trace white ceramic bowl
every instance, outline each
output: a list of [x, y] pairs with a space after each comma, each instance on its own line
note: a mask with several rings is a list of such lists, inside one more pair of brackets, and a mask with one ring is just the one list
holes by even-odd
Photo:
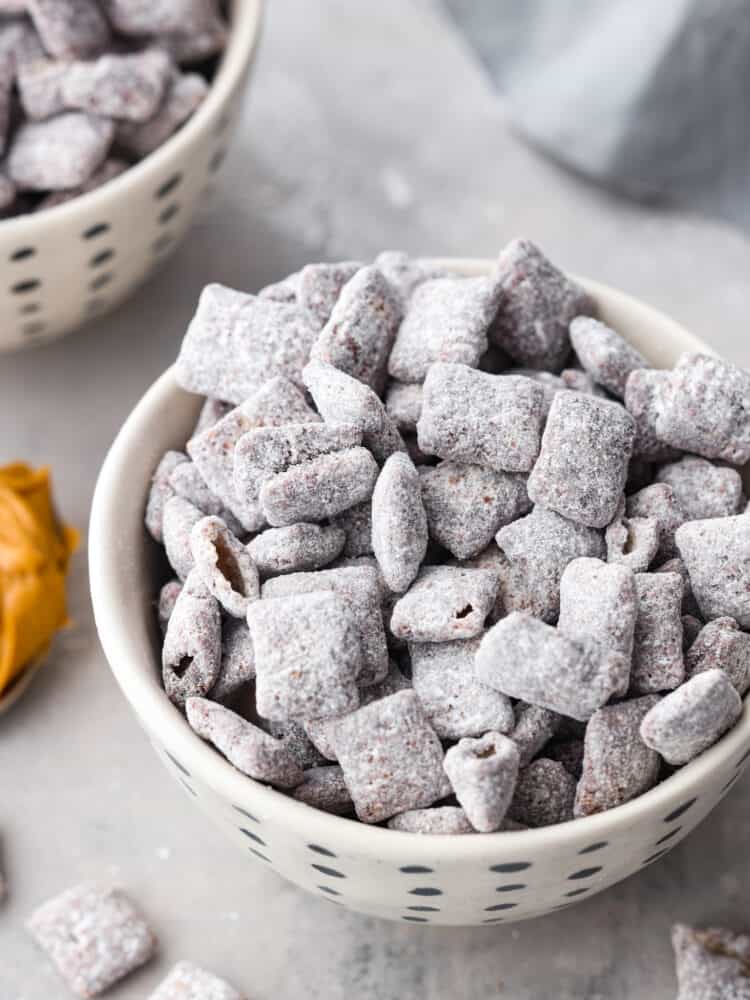
[[123, 301], [168, 258], [188, 229], [212, 177], [221, 164], [239, 114], [244, 86], [253, 58], [260, 29], [261, 0], [233, 0], [228, 44], [206, 99], [187, 123], [155, 152], [101, 188], [53, 209], [0, 221], [0, 351], [20, 348], [61, 337], [94, 316], [100, 316]]
[[[90, 574], [94, 609], [100, 638], [113, 672], [169, 773], [238, 847], [247, 861], [268, 865], [297, 885], [358, 911], [390, 919], [433, 924], [478, 924], [525, 919], [570, 905], [613, 884], [663, 856], [708, 814], [740, 775], [750, 755], [750, 720], [747, 707], [738, 725], [715, 746], [640, 798], [606, 813], [547, 828], [518, 832], [460, 836], [423, 836], [368, 826], [317, 811], [242, 775], [192, 732], [182, 715], [167, 699], [160, 685], [160, 657], [155, 614], [157, 549], [143, 528], [143, 514], [151, 473], [164, 450], [183, 447], [199, 410], [201, 400], [181, 390], [168, 370], [148, 391], [127, 420], [103, 465], [93, 503], [90, 533]], [[583, 281], [598, 303], [601, 315], [657, 365], [670, 366], [684, 349], [709, 349], [664, 315], [615, 290], [590, 281]], [[469, 275], [487, 271], [490, 261], [440, 261], [442, 265]]]

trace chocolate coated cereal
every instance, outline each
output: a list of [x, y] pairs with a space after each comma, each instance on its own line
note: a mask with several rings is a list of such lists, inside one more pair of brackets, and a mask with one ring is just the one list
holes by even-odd
[[504, 735], [491, 731], [478, 738], [463, 738], [446, 752], [444, 766], [456, 796], [473, 828], [480, 832], [490, 832], [500, 829], [514, 793], [519, 767], [519, 756], [517, 746]]
[[421, 411], [422, 405], [422, 385], [415, 383], [409, 384], [391, 381], [386, 393], [385, 406], [388, 414], [402, 432], [415, 432]]
[[75, 188], [85, 183], [106, 158], [114, 135], [114, 126], [111, 121], [94, 115], [70, 111], [44, 121], [31, 121], [23, 123], [14, 135], [6, 162], [9, 177], [21, 190], [42, 191]]
[[690, 678], [706, 670], [717, 668], [724, 670], [741, 697], [745, 695], [750, 687], [750, 635], [740, 630], [736, 621], [730, 617], [721, 617], [708, 622], [690, 645], [685, 657], [686, 677]]
[[440, 835], [469, 834], [475, 832], [462, 808], [454, 806], [440, 806], [430, 808], [410, 810], [393, 817], [388, 821], [388, 828], [405, 832], [427, 835]]
[[294, 790], [293, 797], [298, 800], [321, 810], [337, 815], [349, 815], [353, 813], [354, 807], [341, 768], [335, 765], [324, 765], [310, 768], [304, 772], [303, 780]]
[[244, 684], [255, 677], [255, 660], [252, 640], [246, 621], [228, 617], [222, 623], [222, 641], [220, 669], [217, 680], [208, 694], [213, 701], [221, 702], [230, 697]]
[[145, 526], [154, 539], [161, 543], [163, 539], [162, 531], [164, 508], [167, 502], [175, 495], [175, 491], [170, 482], [170, 477], [174, 469], [180, 464], [188, 461], [187, 456], [181, 451], [167, 451], [160, 461], [153, 475], [144, 518]]
[[322, 329], [328, 321], [344, 286], [363, 266], [361, 262], [347, 261], [338, 263], [308, 264], [301, 270], [297, 292], [298, 304], [311, 326], [318, 330]]
[[268, 529], [255, 537], [247, 546], [248, 551], [261, 575], [266, 577], [286, 573], [319, 569], [333, 561], [342, 551], [346, 536], [340, 528], [306, 523], [298, 523], [286, 527]]
[[149, 1000], [247, 1000], [244, 996], [232, 987], [228, 982], [190, 962], [180, 961], [173, 968], [154, 993], [150, 996]]
[[645, 358], [623, 338], [607, 325], [591, 317], [578, 315], [570, 324], [570, 335], [571, 341], [580, 362], [596, 383], [604, 387], [620, 399], [624, 398], [627, 379], [631, 372], [638, 369], [646, 369], [650, 367]]
[[633, 658], [631, 676], [631, 692], [635, 694], [646, 694], [674, 689], [684, 681], [681, 611], [683, 587], [682, 578], [677, 573], [636, 573], [635, 578], [638, 606], [635, 628]]
[[26, 7], [44, 47], [49, 54], [60, 59], [76, 59], [98, 55], [110, 43], [110, 31], [107, 21], [96, 0], [27, 0]]
[[196, 572], [192, 572], [187, 579], [176, 601], [167, 625], [162, 652], [162, 677], [166, 693], [172, 702], [179, 707], [183, 707], [187, 698], [206, 696], [219, 678], [221, 662], [221, 615], [218, 602], [208, 591]]
[[742, 480], [737, 470], [727, 466], [720, 466], [700, 457], [688, 455], [675, 462], [664, 465], [656, 471], [656, 480], [671, 487], [687, 521], [725, 517], [740, 513], [743, 496]]
[[372, 548], [386, 584], [391, 591], [402, 594], [416, 577], [427, 550], [428, 536], [427, 518], [420, 490], [419, 474], [410, 459], [405, 454], [394, 454], [387, 460], [379, 475], [372, 494]]
[[573, 819], [573, 808], [576, 789], [576, 781], [563, 765], [556, 761], [541, 757], [519, 771], [518, 778], [513, 798], [508, 810], [509, 817], [531, 828], [537, 828], [565, 822]]
[[705, 620], [726, 616], [734, 617], [741, 628], [750, 628], [750, 517], [744, 514], [731, 517], [691, 521], [678, 528], [675, 536], [677, 547], [689, 573], [693, 593]]
[[441, 642], [472, 638], [482, 632], [485, 620], [494, 603], [498, 587], [498, 578], [495, 571], [446, 566], [424, 566], [409, 590], [395, 603], [390, 625], [391, 632], [397, 637], [416, 642]]
[[194, 566], [194, 558], [191, 545], [191, 533], [195, 525], [203, 519], [204, 513], [188, 501], [176, 495], [169, 498], [164, 506], [162, 521], [162, 536], [167, 558], [173, 570], [181, 580], [185, 580]]
[[672, 944], [674, 949], [678, 989], [677, 1000], [750, 1000], [750, 979], [747, 972], [750, 967], [750, 936], [721, 928], [698, 930], [682, 924], [675, 924], [672, 930]]
[[520, 701], [515, 705], [515, 725], [510, 735], [519, 750], [519, 759], [520, 767], [525, 768], [539, 752], [544, 749], [559, 729], [561, 720], [559, 714], [548, 709]]
[[656, 418], [661, 406], [660, 400], [668, 385], [669, 372], [649, 369], [637, 369], [629, 375], [626, 383], [624, 400], [626, 408], [635, 421], [636, 431], [633, 455], [650, 462], [668, 462], [678, 457], [679, 453], [659, 437], [656, 430]]
[[219, 602], [227, 613], [237, 618], [244, 618], [251, 602], [258, 600], [260, 592], [258, 570], [248, 550], [232, 533], [219, 517], [205, 517], [191, 529], [190, 543], [195, 569], [208, 590]]

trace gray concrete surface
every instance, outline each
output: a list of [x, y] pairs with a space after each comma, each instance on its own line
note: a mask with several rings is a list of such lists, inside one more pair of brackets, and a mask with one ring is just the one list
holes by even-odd
[[[747, 308], [750, 245], [742, 235], [715, 223], [636, 208], [578, 182], [537, 157], [506, 131], [503, 114], [470, 53], [434, 4], [417, 0], [319, 0], [273, 0], [242, 127], [214, 196], [189, 241], [135, 299], [115, 315], [56, 345], [0, 360], [0, 461], [20, 457], [54, 465], [60, 505], [67, 518], [85, 530], [95, 475], [108, 446], [134, 401], [172, 359], [201, 287], [209, 278], [251, 290], [311, 259], [369, 255], [386, 246], [434, 254], [491, 255], [512, 235], [529, 234], [565, 267], [611, 282], [672, 313], [730, 357], [750, 365]], [[750, 825], [750, 777], [739, 783], [708, 822], [664, 860], [608, 892], [556, 916], [514, 926], [474, 929], [426, 929], [376, 922], [299, 893], [262, 867], [253, 868], [208, 824], [161, 769], [110, 675], [93, 630], [83, 553], [76, 559], [72, 591], [76, 628], [63, 636], [42, 675], [15, 711], [0, 721], [0, 824], [10, 896], [0, 908], [0, 997], [4, 1000], [62, 1000], [67, 992], [23, 931], [22, 922], [34, 905], [83, 877], [118, 878], [139, 899], [162, 938], [160, 959], [111, 994], [118, 1000], [144, 998], [176, 959], [188, 957], [228, 976], [254, 1000], [363, 997], [373, 1000], [466, 1000], [494, 996], [525, 1000], [672, 999], [675, 991], [667, 928], [674, 919], [746, 925], [750, 878], [745, 857]]]

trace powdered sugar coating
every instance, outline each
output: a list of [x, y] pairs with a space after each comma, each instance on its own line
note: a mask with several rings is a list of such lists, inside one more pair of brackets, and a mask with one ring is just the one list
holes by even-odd
[[526, 767], [539, 752], [544, 749], [560, 727], [561, 718], [559, 714], [548, 709], [520, 701], [515, 707], [515, 724], [511, 736], [519, 751], [519, 763], [521, 768]]
[[626, 512], [629, 518], [653, 518], [657, 525], [659, 542], [657, 556], [660, 561], [672, 558], [676, 555], [674, 536], [676, 529], [686, 520], [685, 515], [670, 485], [663, 482], [656, 482], [629, 496], [626, 501]]
[[674, 689], [683, 682], [684, 676], [681, 613], [683, 586], [681, 577], [674, 573], [636, 573], [635, 580], [638, 602], [638, 610], [635, 627], [633, 661], [631, 676], [631, 693], [644, 694]]
[[711, 669], [697, 674], [663, 699], [649, 711], [641, 723], [640, 734], [644, 743], [656, 751], [669, 763], [675, 765], [685, 764], [716, 742], [722, 734], [734, 725], [742, 712], [742, 701], [726, 673], [718, 669]]
[[167, 54], [158, 48], [140, 52], [104, 55], [92, 62], [72, 62], [60, 82], [60, 93], [63, 106], [108, 118], [122, 119], [142, 123], [153, 117], [162, 102], [172, 78], [172, 63]]
[[332, 519], [332, 524], [343, 531], [345, 535], [345, 541], [342, 553], [343, 557], [357, 557], [372, 554], [372, 501], [367, 500], [340, 513]]
[[144, 964], [153, 956], [157, 943], [153, 932], [129, 898], [119, 889], [86, 882], [69, 889], [37, 908], [25, 925], [38, 944], [47, 954], [70, 989], [80, 997], [95, 997]]
[[426, 835], [457, 835], [470, 834], [475, 832], [462, 808], [454, 806], [440, 806], [430, 808], [410, 810], [395, 816], [388, 821], [388, 828], [404, 832]]
[[743, 514], [731, 517], [691, 521], [678, 528], [675, 537], [678, 550], [688, 570], [693, 593], [705, 620], [726, 616], [734, 617], [742, 629], [750, 628], [750, 517]]
[[544, 757], [534, 761], [519, 771], [517, 782], [513, 798], [508, 810], [509, 817], [531, 828], [537, 828], [565, 822], [573, 819], [573, 809], [576, 787], [575, 780], [561, 763]]
[[23, 123], [14, 135], [7, 159], [7, 169], [10, 179], [22, 190], [56, 190], [76, 188], [85, 183], [106, 158], [114, 136], [114, 125], [106, 119], [81, 112], [67, 112], [44, 121]]
[[110, 28], [96, 0], [28, 0], [25, 7], [48, 54], [60, 59], [75, 59], [94, 56], [100, 53], [110, 42]]
[[167, 977], [150, 997], [149, 1000], [245, 1000], [247, 999], [224, 980], [190, 962], [180, 961], [173, 968]]
[[173, 73], [167, 88], [166, 95], [160, 106], [149, 120], [144, 122], [118, 122], [116, 134], [116, 144], [138, 159], [148, 155], [164, 143], [196, 110], [208, 94], [209, 86], [204, 77], [197, 73]]
[[688, 679], [707, 670], [717, 668], [724, 670], [741, 697], [745, 695], [750, 688], [750, 635], [740, 630], [736, 621], [730, 617], [723, 617], [712, 620], [703, 627], [690, 645], [685, 657], [686, 675]]
[[187, 698], [207, 696], [219, 677], [221, 661], [221, 616], [218, 602], [207, 590], [196, 573], [191, 573], [180, 592], [168, 622], [162, 650], [162, 679], [167, 696], [177, 707], [183, 707]]
[[430, 262], [420, 258], [413, 258], [404, 252], [390, 250], [379, 253], [374, 262], [374, 266], [381, 271], [403, 304], [408, 302], [416, 288], [423, 282], [428, 280], [450, 276], [450, 272], [443, 268], [437, 267]]
[[653, 517], [626, 516], [626, 506], [624, 496], [618, 507], [617, 513], [604, 532], [608, 563], [620, 564], [637, 573], [646, 572], [655, 558], [660, 544], [659, 522]]
[[488, 732], [478, 739], [464, 738], [446, 752], [444, 766], [456, 796], [473, 828], [481, 832], [490, 832], [500, 829], [514, 793], [519, 767], [518, 749], [512, 740], [497, 732]]
[[171, 472], [169, 478], [169, 484], [176, 495], [188, 501], [205, 514], [220, 517], [234, 534], [239, 535], [244, 534], [244, 528], [231, 511], [227, 509], [222, 501], [209, 489], [195, 463], [188, 461], [182, 461]]
[[191, 545], [191, 533], [194, 527], [205, 516], [202, 511], [186, 500], [175, 495], [170, 498], [164, 506], [162, 518], [162, 537], [168, 561], [176, 574], [181, 580], [185, 580], [192, 569], [195, 563]]
[[578, 316], [570, 323], [570, 338], [580, 363], [599, 385], [603, 386], [619, 398], [624, 398], [627, 379], [631, 372], [638, 369], [646, 369], [650, 366], [644, 357], [621, 336], [605, 324], [588, 316]]
[[363, 266], [361, 262], [353, 261], [346, 261], [337, 263], [308, 264], [301, 270], [297, 295], [298, 304], [311, 326], [320, 331], [328, 321], [343, 288], [347, 283]]
[[218, 4], [216, 0], [145, 0], [103, 0], [108, 16], [116, 30], [127, 35], [141, 36], [156, 35], [174, 32], [199, 32], [206, 29], [218, 15]]
[[197, 438], [204, 432], [214, 427], [225, 417], [230, 413], [233, 408], [231, 404], [214, 398], [206, 398], [192, 432], [190, 440]]
[[157, 466], [152, 478], [144, 519], [145, 525], [150, 534], [156, 541], [161, 543], [163, 539], [163, 518], [165, 505], [176, 493], [170, 482], [170, 477], [174, 469], [181, 463], [187, 462], [188, 458], [183, 452], [172, 450], [165, 453]]
[[255, 537], [247, 546], [249, 552], [262, 577], [286, 573], [320, 569], [334, 560], [342, 551], [346, 536], [340, 528], [306, 523], [299, 523], [286, 527], [268, 529]]
[[216, 682], [209, 692], [211, 700], [221, 702], [230, 697], [244, 684], [255, 677], [255, 659], [252, 641], [246, 621], [229, 617], [222, 624], [222, 641], [220, 669]]
[[485, 620], [494, 603], [498, 587], [498, 577], [494, 571], [446, 566], [424, 566], [409, 590], [394, 605], [390, 626], [393, 635], [415, 642], [441, 642], [473, 638], [482, 632]]
[[345, 782], [342, 769], [335, 765], [324, 765], [307, 769], [304, 773], [303, 780], [293, 792], [293, 797], [298, 800], [321, 810], [337, 815], [350, 815], [355, 810]]
[[191, 530], [190, 543], [195, 569], [208, 590], [219, 602], [227, 613], [237, 618], [244, 618], [251, 602], [258, 600], [260, 592], [258, 570], [247, 548], [241, 544], [220, 518], [211, 516], [201, 519]]
[[686, 455], [678, 461], [664, 465], [656, 471], [656, 481], [670, 486], [683, 512], [685, 520], [699, 520], [731, 516], [740, 512], [743, 496], [742, 480], [738, 471], [730, 467], [720, 466], [700, 457]]
[[174, 609], [177, 599], [182, 589], [182, 583], [178, 580], [172, 580], [164, 584], [160, 590], [157, 605], [157, 616], [162, 633], [166, 632], [167, 625]]
[[69, 70], [69, 63], [40, 58], [20, 63], [16, 71], [16, 80], [22, 108], [28, 118], [42, 120], [62, 112], [66, 107], [62, 91], [62, 83]]
[[675, 954], [676, 970], [679, 990], [677, 1000], [750, 1000], [750, 979], [747, 972], [750, 967], [750, 936], [721, 928], [698, 930], [682, 924], [675, 924], [672, 929], [672, 942]]
[[427, 550], [428, 536], [427, 518], [422, 500], [419, 475], [411, 460], [405, 454], [393, 454], [386, 462], [379, 475], [372, 494], [372, 548], [384, 579], [390, 590], [401, 593], [407, 589], [416, 577]]
[[669, 381], [669, 373], [665, 371], [646, 369], [638, 369], [629, 375], [626, 383], [624, 400], [626, 408], [635, 421], [636, 431], [633, 454], [651, 462], [668, 462], [678, 457], [679, 453], [665, 442], [657, 435], [656, 426], [657, 415], [661, 407], [661, 399], [667, 389]]

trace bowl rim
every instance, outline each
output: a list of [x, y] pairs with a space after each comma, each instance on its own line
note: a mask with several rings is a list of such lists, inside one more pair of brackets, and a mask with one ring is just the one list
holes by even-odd
[[205, 98], [193, 115], [154, 151], [102, 186], [63, 203], [46, 209], [0, 220], [0, 236], [7, 235], [14, 229], [20, 237], [31, 236], [37, 228], [52, 220], [63, 224], [73, 220], [77, 212], [95, 211], [109, 199], [121, 196], [126, 199], [130, 191], [152, 179], [157, 186], [163, 170], [169, 162], [180, 157], [196, 138], [212, 121], [223, 106], [253, 58], [259, 39], [262, 22], [263, 0], [233, 0], [228, 42], [221, 56], [217, 70]]
[[[179, 394], [189, 395], [177, 385], [172, 367], [154, 382], [128, 416], [104, 460], [96, 486], [91, 510], [89, 540], [89, 576], [96, 627], [111, 670], [142, 725], [164, 750], [211, 792], [229, 801], [240, 817], [242, 812], [303, 831], [309, 842], [347, 846], [358, 853], [403, 859], [405, 852], [414, 858], [429, 857], [435, 862], [469, 863], [545, 847], [554, 849], [608, 841], [615, 831], [634, 829], [657, 814], [667, 821], [677, 802], [683, 804], [698, 797], [703, 786], [717, 772], [734, 760], [750, 753], [750, 708], [746, 702], [737, 724], [714, 745], [653, 788], [629, 802], [598, 814], [542, 828], [471, 835], [423, 835], [371, 825], [319, 811], [241, 773], [190, 728], [181, 712], [172, 705], [148, 669], [138, 665], [139, 654], [129, 622], [121, 615], [116, 589], [126, 587], [121, 578], [122, 540], [113, 545], [118, 529], [111, 510], [129, 466], [128, 456], [138, 448], [145, 428]], [[583, 277], [575, 277], [597, 299], [606, 299], [608, 304], [636, 310], [645, 323], [654, 323], [664, 336], [678, 338], [684, 349], [716, 353], [671, 318], [626, 293]], [[491, 267], [490, 260], [441, 258], [432, 262], [464, 273], [479, 274]]]

